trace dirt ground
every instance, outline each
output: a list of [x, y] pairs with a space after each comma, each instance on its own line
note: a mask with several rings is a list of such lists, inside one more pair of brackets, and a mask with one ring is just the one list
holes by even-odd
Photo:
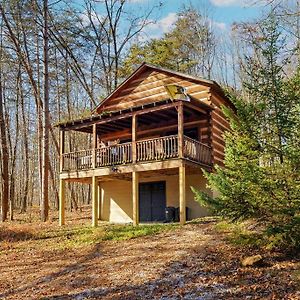
[[[249, 254], [257, 254], [257, 252], [235, 247], [227, 242], [226, 235], [215, 231], [215, 221], [203, 221], [155, 234], [122, 241], [105, 241], [71, 249], [48, 248], [45, 243], [51, 243], [51, 237], [47, 237], [39, 246], [33, 246], [32, 242], [27, 245], [25, 240], [22, 247], [17, 248], [16, 243], [22, 243], [22, 239], [15, 233], [16, 240], [9, 243], [0, 237], [0, 241], [2, 249], [0, 253], [0, 299], [144, 299], [251, 299], [300, 299], [299, 285], [300, 275], [300, 264], [296, 258], [288, 258], [277, 253], [263, 253], [265, 260], [265, 266], [241, 268], [240, 259]], [[35, 225], [24, 225], [30, 235]], [[12, 230], [11, 226], [7, 226], [7, 230]]]

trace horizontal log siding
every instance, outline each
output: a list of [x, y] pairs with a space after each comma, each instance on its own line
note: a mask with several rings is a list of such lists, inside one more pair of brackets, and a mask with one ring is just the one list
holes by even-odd
[[212, 128], [211, 133], [211, 138], [212, 154], [214, 163], [223, 166], [225, 145], [224, 136], [225, 132], [230, 129], [229, 123], [223, 113], [221, 107], [223, 105], [227, 105], [226, 101], [214, 93], [211, 96], [212, 105], [215, 105], [215, 109], [211, 114], [211, 124]]
[[110, 111], [124, 109], [145, 104], [161, 101], [170, 98], [163, 86], [170, 84], [177, 84], [187, 88], [187, 93], [195, 98], [200, 99], [208, 100], [210, 88], [204, 85], [201, 85], [190, 80], [184, 79], [178, 76], [171, 76], [162, 72], [151, 71], [153, 72], [145, 72], [137, 79], [129, 82], [127, 86], [124, 86], [120, 92], [115, 97], [110, 99], [99, 108], [98, 112], [105, 110]]

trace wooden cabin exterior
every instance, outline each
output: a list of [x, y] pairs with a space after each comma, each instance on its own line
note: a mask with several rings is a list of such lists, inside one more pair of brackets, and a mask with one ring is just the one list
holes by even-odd
[[[179, 207], [180, 223], [185, 224], [187, 208], [190, 219], [205, 215], [208, 213], [196, 203], [190, 187], [208, 191], [202, 169], [211, 171], [214, 164], [222, 165], [224, 157], [224, 146], [223, 133], [230, 127], [221, 110], [221, 105], [231, 106], [218, 84], [212, 81], [194, 77], [149, 65], [144, 63], [111, 94], [99, 104], [88, 118], [71, 121], [59, 124], [60, 136], [60, 225], [65, 224], [65, 182], [72, 181], [92, 184], [92, 224], [97, 227], [98, 219], [121, 223], [132, 223], [136, 226], [139, 222], [164, 221], [166, 206]], [[65, 132], [70, 130], [80, 131], [92, 136], [93, 145], [91, 149], [86, 149], [65, 153]], [[170, 85], [175, 85], [185, 88], [186, 94], [180, 94], [171, 100], [166, 88]]]

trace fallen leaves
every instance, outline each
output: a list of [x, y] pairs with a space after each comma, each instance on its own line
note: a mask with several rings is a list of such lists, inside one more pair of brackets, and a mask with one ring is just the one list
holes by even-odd
[[[30, 249], [18, 248], [17, 244], [27, 241], [16, 241], [15, 248], [2, 254], [0, 280], [0, 299], [101, 299], [162, 299], [166, 300], [183, 299], [300, 299], [299, 287], [300, 267], [298, 259], [285, 257], [279, 253], [263, 252], [263, 258], [269, 263], [261, 267], [240, 267], [241, 258], [253, 254], [250, 249], [234, 246], [228, 243], [225, 233], [217, 232], [214, 228], [214, 222], [201, 222], [197, 224], [191, 224], [171, 230], [123, 241], [104, 241], [72, 249], [43, 249], [43, 243], [32, 244], [34, 240], [29, 243]], [[51, 239], [56, 239], [55, 235], [50, 235], [46, 242], [51, 243]]]

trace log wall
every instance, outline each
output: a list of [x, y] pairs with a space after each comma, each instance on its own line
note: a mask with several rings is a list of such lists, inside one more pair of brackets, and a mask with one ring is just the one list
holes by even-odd
[[112, 98], [108, 98], [98, 109], [97, 112], [119, 110], [165, 100], [169, 98], [164, 86], [170, 84], [176, 84], [187, 88], [187, 93], [197, 99], [208, 101], [210, 94], [210, 87], [177, 76], [171, 76], [163, 72], [153, 71], [149, 70], [144, 72], [137, 78], [130, 81], [121, 88]]
[[212, 92], [211, 99], [210, 97], [212, 103], [215, 107], [211, 114], [211, 143], [212, 149], [213, 163], [223, 166], [224, 156], [224, 149], [225, 145], [224, 138], [224, 133], [230, 129], [229, 123], [225, 117], [222, 111], [221, 105], [227, 106], [228, 102], [216, 93]]

